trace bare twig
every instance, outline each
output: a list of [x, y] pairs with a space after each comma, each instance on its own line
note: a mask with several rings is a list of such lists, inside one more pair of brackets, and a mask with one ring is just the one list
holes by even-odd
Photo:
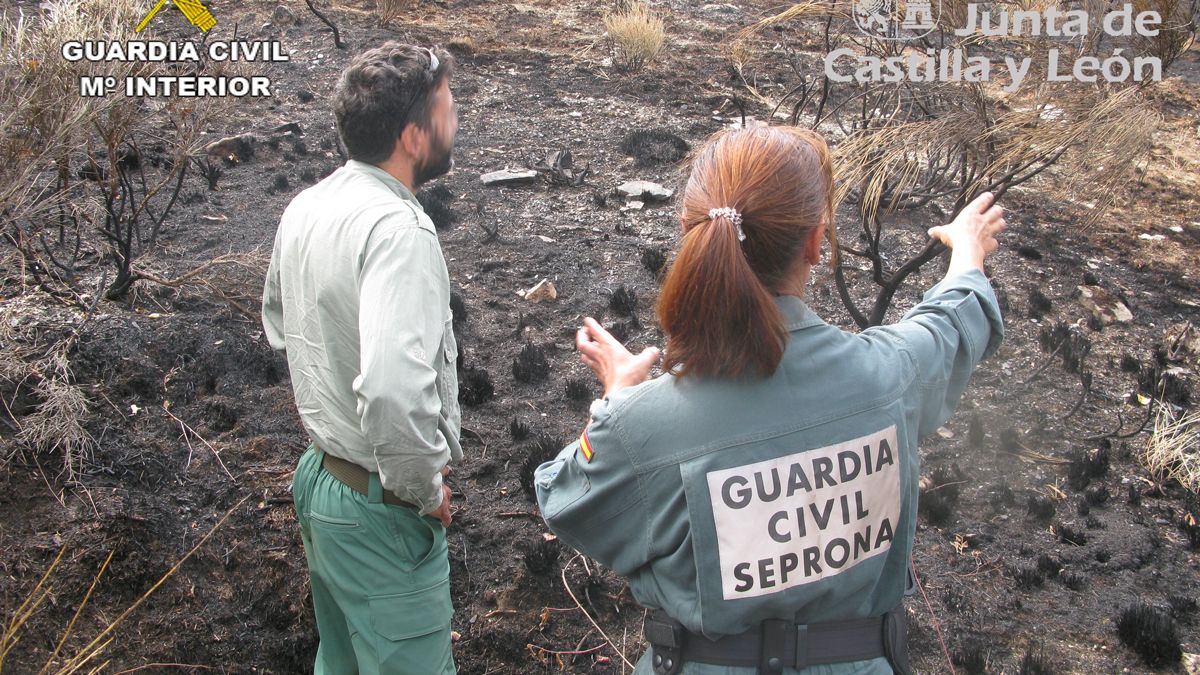
[[71, 633], [80, 615], [90, 599], [95, 589], [112, 559], [115, 551], [110, 551], [107, 557], [94, 577], [88, 590], [78, 606], [51, 655], [47, 660], [43, 668], [39, 671], [39, 675], [46, 673], [60, 652], [64, 644]]
[[1049, 354], [1044, 362], [1039, 367], [1035, 369], [1033, 373], [1020, 383], [1022, 387], [1028, 386], [1044, 372], [1053, 362], [1055, 358], [1070, 341], [1063, 339]]
[[78, 652], [58, 671], [56, 675], [67, 675], [77, 672], [98, 656], [112, 639], [109, 635], [131, 614], [138, 608], [191, 558], [228, 519], [231, 515], [253, 495], [246, 495], [224, 514], [216, 524], [181, 558], [130, 606], [111, 622], [89, 643]]
[[164, 278], [139, 267], [131, 271], [137, 278], [171, 288], [182, 288], [191, 287], [204, 290], [227, 305], [239, 314], [257, 321], [259, 317], [259, 312], [244, 305], [240, 299], [231, 296], [224, 286], [231, 285], [229, 272], [224, 270], [240, 270], [246, 275], [260, 279], [266, 273], [266, 258], [253, 253], [228, 253], [212, 259], [185, 273], [173, 278]]
[[497, 517], [506, 518], [523, 517], [527, 517], [536, 519], [540, 519], [541, 517], [537, 512], [503, 512], [496, 515]]
[[24, 625], [37, 608], [45, 599], [52, 589], [45, 584], [60, 562], [66, 550], [65, 545], [59, 552], [35, 586], [13, 614], [12, 618], [0, 636], [0, 669], [2, 667], [6, 656], [15, 645], [18, 639], [18, 634]]
[[1121, 433], [1124, 423], [1123, 417], [1118, 409], [1117, 413], [1118, 422], [1115, 428], [1111, 431], [1092, 436], [1085, 437], [1081, 440], [1090, 441], [1098, 441], [1107, 438], [1118, 439], [1123, 439], [1130, 438], [1142, 432], [1153, 417], [1153, 406], [1146, 405], [1146, 414], [1141, 423], [1132, 431], [1125, 433]]
[[1081, 369], [1079, 374], [1080, 376], [1081, 392], [1077, 400], [1071, 409], [1063, 416], [1063, 420], [1071, 419], [1083, 406], [1091, 392], [1092, 376], [1090, 372], [1086, 372]]
[[183, 668], [199, 670], [216, 670], [216, 668], [201, 665], [191, 664], [169, 663], [149, 663], [134, 668], [117, 672], [113, 675], [126, 675], [144, 670], [166, 668]]
[[312, 0], [305, 0], [306, 5], [315, 16], [332, 30], [334, 39], [335, 47], [339, 49], [345, 49], [348, 45], [341, 40], [339, 31], [336, 25], [314, 6]]
[[582, 649], [562, 651], [558, 650], [553, 650], [531, 643], [527, 646], [540, 652], [538, 653], [560, 656], [575, 656], [593, 653], [602, 649], [606, 645], [602, 644], [585, 650]]
[[915, 562], [910, 555], [910, 568], [912, 571], [915, 583], [921, 593], [931, 617], [932, 622], [945, 658], [947, 666], [951, 675], [957, 675], [951, 659], [937, 615], [934, 611], [916, 569]]
[[230, 479], [235, 479], [222, 460], [219, 451], [185, 422], [170, 412], [165, 401], [161, 408], [169, 417], [180, 425], [182, 435], [186, 441], [189, 433], [194, 436], [210, 449], [218, 464]]
[[577, 607], [584, 615], [595, 629], [600, 633], [606, 643], [629, 668], [635, 667], [616, 646], [606, 633], [591, 616], [579, 601], [569, 585], [566, 576], [567, 569], [577, 560], [583, 558], [582, 554], [577, 554], [574, 558], [565, 565], [562, 570], [560, 575], [565, 589], [575, 603]]

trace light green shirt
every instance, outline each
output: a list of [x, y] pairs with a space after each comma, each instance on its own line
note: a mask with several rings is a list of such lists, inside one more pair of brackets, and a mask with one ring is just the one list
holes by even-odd
[[463, 456], [459, 442], [461, 421], [455, 365], [457, 350], [449, 306], [449, 276], [434, 227], [411, 192], [399, 181], [378, 167], [352, 160], [325, 179], [296, 196], [281, 217], [263, 294], [263, 323], [272, 348], [286, 351], [298, 412], [307, 431], [319, 449], [379, 473], [383, 486], [427, 515], [442, 503], [440, 468]]

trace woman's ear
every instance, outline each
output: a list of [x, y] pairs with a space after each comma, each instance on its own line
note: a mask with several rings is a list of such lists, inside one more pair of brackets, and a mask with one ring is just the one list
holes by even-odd
[[825, 235], [825, 226], [824, 225], [812, 229], [806, 237], [804, 253], [806, 262], [813, 266], [819, 265], [821, 258], [821, 245]]

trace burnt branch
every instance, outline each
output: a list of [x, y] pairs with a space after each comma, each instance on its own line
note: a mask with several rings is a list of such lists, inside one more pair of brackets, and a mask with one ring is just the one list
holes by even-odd
[[335, 47], [339, 49], [345, 49], [348, 45], [341, 40], [339, 30], [336, 25], [314, 6], [312, 0], [304, 0], [309, 10], [322, 22], [332, 30]]

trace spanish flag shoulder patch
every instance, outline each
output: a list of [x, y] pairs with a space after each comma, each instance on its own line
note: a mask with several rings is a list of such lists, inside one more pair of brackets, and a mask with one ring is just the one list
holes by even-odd
[[580, 436], [579, 441], [580, 449], [586, 461], [590, 463], [594, 455], [594, 451], [587, 434], [586, 429]]

